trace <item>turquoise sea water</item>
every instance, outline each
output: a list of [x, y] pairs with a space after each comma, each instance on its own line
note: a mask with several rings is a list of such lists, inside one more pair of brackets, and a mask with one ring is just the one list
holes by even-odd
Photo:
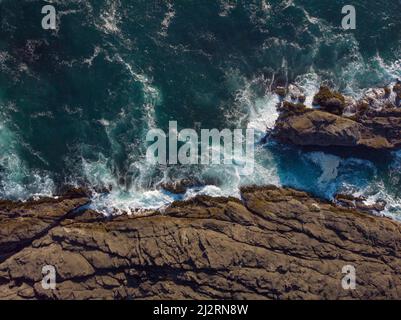
[[[259, 137], [275, 124], [277, 97], [269, 91], [273, 83], [297, 83], [307, 92], [309, 102], [322, 81], [328, 82], [346, 94], [358, 97], [369, 87], [386, 85], [401, 75], [401, 1], [346, 1], [322, 0], [251, 1], [217, 0], [180, 1], [132, 0], [67, 0], [54, 2], [58, 15], [58, 28], [55, 32], [41, 29], [41, 8], [47, 2], [32, 0], [1, 0], [0, 5], [0, 198], [25, 199], [34, 196], [55, 194], [64, 184], [87, 185], [97, 189], [113, 187], [109, 195], [97, 194], [92, 206], [106, 213], [145, 208], [156, 208], [169, 203], [178, 197], [156, 189], [159, 182], [195, 176], [206, 185], [188, 191], [184, 198], [201, 193], [216, 195], [238, 195], [239, 186], [246, 184], [272, 184], [293, 186], [330, 199], [339, 190], [368, 196], [370, 201], [383, 197], [388, 203], [387, 214], [401, 217], [401, 153], [375, 154], [354, 154], [337, 150], [311, 151], [278, 144], [273, 141], [257, 145], [255, 173], [248, 177], [240, 177], [235, 166], [178, 166], [163, 167], [153, 166], [145, 161], [145, 135], [150, 128], [167, 129], [169, 120], [177, 120], [180, 128], [255, 128]], [[357, 9], [357, 29], [352, 31], [341, 30], [341, 7], [352, 3]]]

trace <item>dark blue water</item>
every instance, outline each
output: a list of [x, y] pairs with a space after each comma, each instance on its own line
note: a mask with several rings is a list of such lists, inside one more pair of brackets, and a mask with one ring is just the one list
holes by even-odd
[[[65, 184], [84, 185], [99, 189], [112, 187], [113, 191], [109, 196], [96, 198], [94, 206], [101, 211], [156, 207], [172, 202], [174, 196], [157, 190], [159, 181], [195, 176], [201, 181], [215, 181], [214, 185], [189, 191], [187, 197], [197, 193], [237, 195], [239, 186], [247, 183], [291, 185], [328, 197], [341, 190], [368, 195], [371, 199], [384, 198], [389, 202], [388, 213], [396, 215], [400, 208], [400, 159], [396, 153], [378, 157], [327, 152], [311, 152], [277, 144], [270, 140], [266, 146], [257, 146], [255, 174], [249, 177], [239, 177], [235, 167], [154, 167], [144, 160], [146, 146], [144, 137], [150, 128], [167, 128], [169, 120], [176, 120], [181, 128], [255, 128], [260, 133], [275, 123], [277, 98], [268, 91], [273, 83], [297, 83], [307, 92], [309, 101], [321, 82], [329, 82], [344, 93], [358, 97], [366, 88], [385, 85], [401, 76], [401, 1], [376, 1], [291, 0], [283, 1], [186, 1], [70, 0], [55, 4], [59, 16], [57, 31], [42, 30], [41, 23], [43, 1], [14, 1], [2, 0], [0, 4], [0, 198], [23, 199], [36, 195], [55, 194]], [[341, 30], [342, 6], [353, 3], [357, 10], [357, 29], [352, 31]]]

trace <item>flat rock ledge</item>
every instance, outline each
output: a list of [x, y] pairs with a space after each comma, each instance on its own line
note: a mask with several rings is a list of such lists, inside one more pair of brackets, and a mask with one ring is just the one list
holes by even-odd
[[[0, 299], [401, 299], [401, 224], [389, 219], [365, 214], [353, 209], [345, 209], [296, 190], [272, 187], [249, 187], [242, 190], [243, 199], [198, 197], [190, 201], [175, 203], [163, 212], [150, 212], [137, 216], [119, 216], [111, 219], [84, 208], [89, 199], [79, 196], [25, 203], [0, 202]], [[42, 286], [42, 268], [45, 264], [54, 266], [57, 273], [55, 290], [45, 290]], [[342, 289], [343, 268], [347, 264], [356, 268], [356, 290]]]

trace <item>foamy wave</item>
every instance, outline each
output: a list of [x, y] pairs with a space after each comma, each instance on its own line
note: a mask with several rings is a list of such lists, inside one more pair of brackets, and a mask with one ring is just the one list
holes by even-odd
[[161, 23], [161, 30], [159, 33], [161, 36], [165, 37], [167, 36], [169, 27], [174, 18], [176, 14], [175, 9], [174, 11], [174, 6], [172, 2], [167, 2], [167, 11]]
[[106, 33], [119, 33], [120, 31], [119, 26], [118, 26], [120, 22], [120, 16], [118, 13], [118, 9], [121, 5], [120, 1], [118, 0], [113, 0], [109, 1], [106, 1], [106, 5], [101, 15], [102, 22], [101, 29]]
[[19, 157], [17, 145], [21, 145], [20, 139], [11, 131], [7, 128], [3, 121], [0, 121], [0, 147], [1, 151], [0, 160], [0, 198], [4, 199], [25, 200], [31, 197], [52, 196], [55, 188], [53, 181], [45, 171], [29, 170], [23, 160]]
[[321, 152], [314, 152], [305, 155], [306, 159], [307, 158], [320, 167], [322, 173], [318, 180], [319, 184], [323, 185], [337, 178], [338, 174], [338, 169], [342, 160], [339, 157]]
[[140, 190], [137, 192], [124, 192], [120, 190], [114, 191], [108, 194], [97, 194], [92, 200], [90, 208], [106, 215], [135, 214], [148, 210], [159, 210], [173, 202], [177, 197], [158, 190]]
[[377, 176], [377, 168], [371, 161], [355, 158], [345, 158], [322, 152], [311, 152], [303, 154], [303, 160], [317, 165], [320, 171], [316, 186], [316, 192], [323, 195], [328, 198], [333, 198], [336, 192], [354, 192], [361, 189], [366, 188], [370, 181]]

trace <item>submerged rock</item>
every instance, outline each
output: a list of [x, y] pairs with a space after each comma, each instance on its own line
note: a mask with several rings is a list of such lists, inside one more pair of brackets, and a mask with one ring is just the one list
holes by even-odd
[[[72, 215], [67, 213], [86, 201], [75, 199], [76, 203], [60, 199], [58, 203], [31, 203], [28, 210], [19, 202], [11, 209], [0, 209], [1, 224], [0, 252], [8, 257], [0, 259], [0, 299], [241, 299], [401, 299], [401, 277], [401, 224], [386, 218], [371, 216], [356, 208], [342, 208], [300, 191], [271, 187], [248, 187], [242, 189], [242, 201], [232, 198], [215, 198], [200, 196], [186, 202], [176, 202], [162, 213], [153, 212], [140, 216], [120, 216], [110, 219], [88, 210]], [[341, 290], [342, 268], [350, 264], [356, 268], [358, 279], [356, 290]], [[43, 265], [54, 265], [57, 273], [55, 290], [46, 290], [41, 287]], [[10, 243], [18, 244], [11, 251]], [[56, 216], [59, 222], [53, 223]]]

